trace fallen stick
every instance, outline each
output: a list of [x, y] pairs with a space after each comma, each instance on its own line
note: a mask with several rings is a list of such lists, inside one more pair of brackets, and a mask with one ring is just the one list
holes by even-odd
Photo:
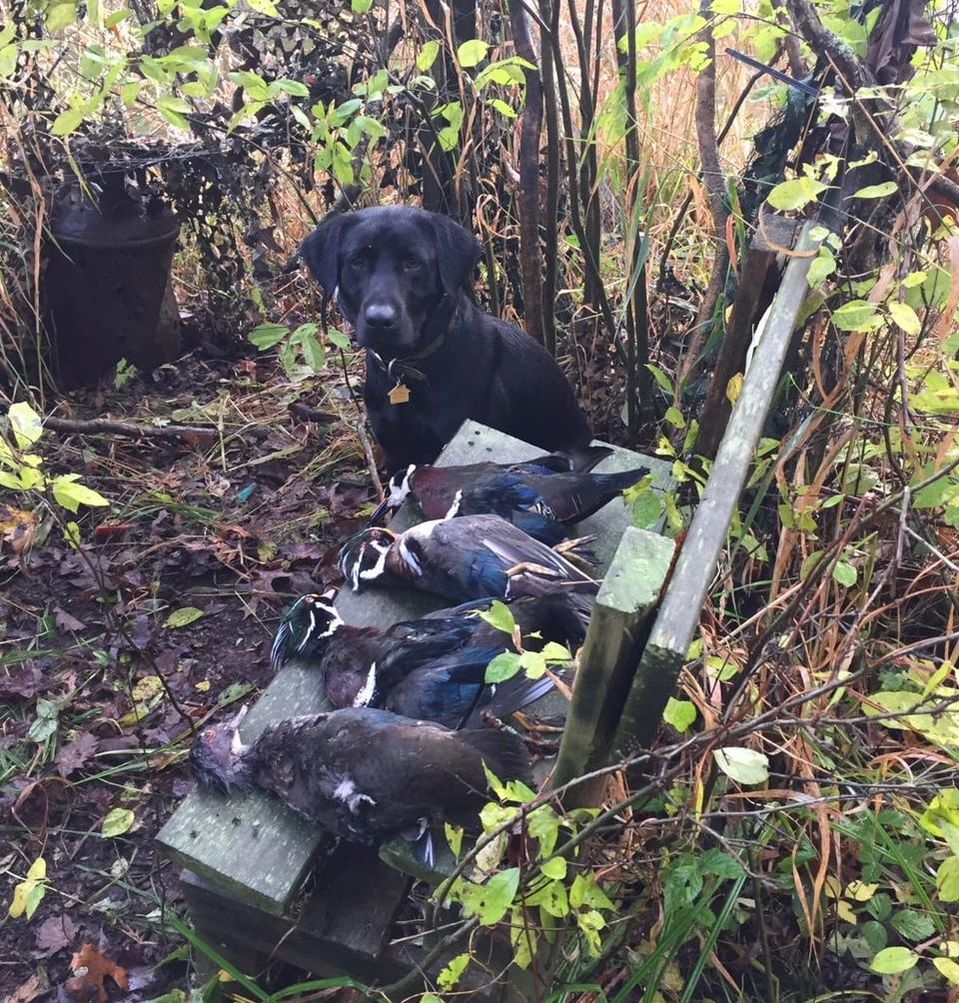
[[103, 418], [91, 419], [69, 419], [50, 417], [43, 420], [44, 428], [57, 432], [84, 434], [105, 434], [134, 437], [215, 439], [217, 435], [216, 428], [179, 425], [154, 426]]

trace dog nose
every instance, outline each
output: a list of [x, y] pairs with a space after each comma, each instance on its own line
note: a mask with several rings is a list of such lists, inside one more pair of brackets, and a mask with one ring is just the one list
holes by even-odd
[[392, 328], [395, 325], [397, 317], [396, 309], [392, 306], [388, 304], [369, 304], [364, 311], [364, 320], [371, 328], [386, 329]]

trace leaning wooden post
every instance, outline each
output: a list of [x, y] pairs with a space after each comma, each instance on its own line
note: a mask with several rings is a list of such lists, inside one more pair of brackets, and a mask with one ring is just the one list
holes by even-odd
[[751, 464], [769, 407], [774, 396], [800, 309], [808, 291], [807, 272], [822, 240], [810, 236], [814, 228], [827, 232], [823, 224], [806, 223], [769, 311], [763, 335], [756, 349], [704, 491], [678, 559], [674, 574], [642, 655], [612, 746], [618, 754], [649, 746], [659, 728], [665, 706], [672, 693], [698, 626], [703, 603]]
[[[620, 715], [648, 626], [648, 620], [666, 580], [674, 553], [675, 542], [657, 534], [629, 527], [624, 534], [600, 590], [581, 654], [557, 762], [550, 781], [550, 786], [557, 787], [606, 764]], [[601, 803], [605, 781], [575, 785], [562, 799], [567, 808]]]

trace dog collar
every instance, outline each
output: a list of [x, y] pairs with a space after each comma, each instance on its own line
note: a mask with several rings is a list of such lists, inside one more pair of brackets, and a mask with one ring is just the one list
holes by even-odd
[[[402, 358], [395, 358], [387, 361], [373, 349], [368, 350], [375, 363], [387, 373], [389, 379], [396, 381], [387, 394], [390, 405], [399, 405], [408, 403], [412, 395], [410, 387], [406, 383], [406, 379], [428, 382], [426, 374], [421, 370], [410, 364], [421, 361], [431, 356], [443, 346], [449, 331], [456, 319], [460, 308], [457, 303], [447, 321], [441, 325], [441, 330], [437, 337], [422, 350]], [[432, 313], [427, 326], [431, 326], [438, 313], [450, 297], [444, 295]]]

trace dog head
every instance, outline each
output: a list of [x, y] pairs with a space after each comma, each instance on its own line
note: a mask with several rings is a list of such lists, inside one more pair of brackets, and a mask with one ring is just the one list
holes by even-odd
[[335, 296], [341, 313], [354, 326], [359, 344], [389, 359], [407, 355], [422, 345], [430, 316], [445, 295], [456, 296], [481, 258], [482, 248], [476, 238], [446, 216], [410, 207], [373, 207], [356, 212], [329, 215], [304, 242], [299, 253], [327, 294]]

